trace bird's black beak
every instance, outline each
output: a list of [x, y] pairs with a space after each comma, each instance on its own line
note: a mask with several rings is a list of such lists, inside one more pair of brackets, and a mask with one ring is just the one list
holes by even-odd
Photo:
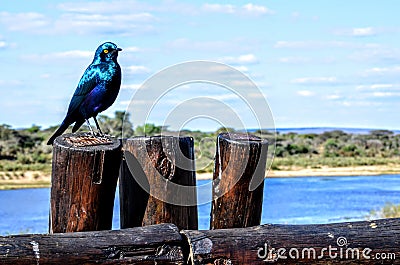
[[120, 48], [115, 49], [118, 51], [122, 51], [122, 49]]

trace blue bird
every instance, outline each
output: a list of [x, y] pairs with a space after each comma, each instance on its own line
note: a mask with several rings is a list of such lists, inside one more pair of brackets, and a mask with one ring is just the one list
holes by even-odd
[[103, 135], [96, 118], [97, 115], [111, 106], [116, 99], [120, 89], [121, 79], [121, 69], [117, 61], [118, 53], [122, 49], [117, 47], [113, 42], [107, 42], [100, 45], [96, 50], [93, 61], [87, 68], [81, 78], [70, 102], [67, 114], [60, 126], [47, 143], [49, 145], [53, 144], [55, 138], [62, 134], [71, 124], [75, 122], [72, 132], [76, 132], [86, 120], [92, 134], [94, 134], [89, 122], [89, 118], [93, 118], [100, 134]]

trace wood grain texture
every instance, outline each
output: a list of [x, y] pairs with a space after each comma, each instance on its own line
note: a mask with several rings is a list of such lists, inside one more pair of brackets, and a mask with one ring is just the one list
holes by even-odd
[[[125, 168], [121, 169], [125, 176], [120, 176], [120, 196], [123, 198], [121, 212], [121, 227], [128, 227], [137, 226], [142, 218], [141, 225], [147, 225], [165, 223], [173, 223], [181, 229], [197, 229], [198, 225], [197, 216], [197, 207], [196, 182], [194, 160], [194, 147], [193, 138], [189, 137], [157, 136], [151, 137], [137, 137], [126, 140], [123, 147], [126, 163], [123, 167], [128, 166], [129, 170]], [[184, 187], [182, 190], [178, 187]], [[150, 196], [146, 195], [146, 191]]]
[[54, 233], [87, 231], [111, 229], [113, 209], [119, 167], [121, 160], [121, 146], [120, 141], [116, 139], [112, 139], [112, 144], [81, 147], [76, 147], [64, 139], [74, 134], [66, 134], [56, 138], [53, 147], [53, 156], [50, 207], [50, 232]]
[[20, 235], [4, 237], [0, 237], [0, 264], [30, 264], [67, 264], [69, 265], [80, 264], [183, 264], [182, 239], [176, 226], [169, 224], [163, 224], [161, 225], [151, 226], [121, 230], [86, 232], [66, 233], [62, 233], [46, 235]]
[[234, 133], [225, 133], [218, 135], [213, 180], [213, 199], [212, 203], [210, 229], [237, 228], [259, 225], [261, 221], [261, 215], [263, 195], [265, 171], [268, 147], [267, 141], [253, 135]]
[[384, 220], [315, 225], [264, 225], [246, 228], [210, 230], [206, 231], [182, 231], [190, 244], [190, 264], [400, 264], [400, 219], [382, 219]]

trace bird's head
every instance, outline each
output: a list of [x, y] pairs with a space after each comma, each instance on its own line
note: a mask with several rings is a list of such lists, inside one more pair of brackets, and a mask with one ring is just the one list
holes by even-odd
[[118, 52], [121, 51], [122, 51], [122, 49], [117, 47], [117, 45], [111, 42], [106, 42], [102, 44], [97, 48], [94, 59], [94, 62], [101, 62], [114, 61], [116, 62], [118, 56]]

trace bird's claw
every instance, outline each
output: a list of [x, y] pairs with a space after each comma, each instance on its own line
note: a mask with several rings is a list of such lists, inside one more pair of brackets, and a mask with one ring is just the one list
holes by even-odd
[[100, 132], [97, 132], [93, 134], [95, 135], [93, 136], [98, 137], [104, 137], [104, 134]]
[[97, 132], [94, 134], [94, 138], [95, 137], [106, 139], [107, 137], [107, 139], [111, 138], [111, 135], [102, 133], [103, 132]]

